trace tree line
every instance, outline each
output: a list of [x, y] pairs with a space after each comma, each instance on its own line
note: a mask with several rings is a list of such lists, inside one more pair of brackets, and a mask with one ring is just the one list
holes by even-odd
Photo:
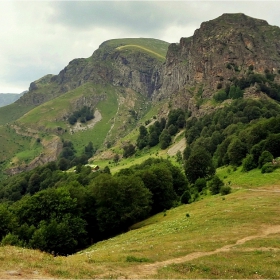
[[[107, 166], [104, 171], [92, 173], [90, 167], [82, 166], [76, 173], [59, 171], [56, 163], [51, 163], [14, 177], [1, 186], [1, 195], [2, 201], [0, 205], [0, 238], [3, 244], [23, 246], [63, 255], [73, 253], [93, 243], [125, 231], [134, 223], [142, 220], [154, 214], [177, 205], [185, 191], [189, 190], [187, 179], [180, 169], [166, 160], [158, 159], [150, 159], [140, 165], [122, 170], [113, 176]], [[15, 185], [23, 194], [19, 197], [14, 196]]]

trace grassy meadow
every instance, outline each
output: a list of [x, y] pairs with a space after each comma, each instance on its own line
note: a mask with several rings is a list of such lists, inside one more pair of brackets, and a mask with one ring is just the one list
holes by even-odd
[[[269, 176], [263, 175], [258, 169], [244, 174], [239, 170], [233, 171], [226, 176], [231, 182], [233, 189], [231, 194], [224, 196], [218, 195], [206, 197], [192, 204], [175, 207], [132, 226], [129, 231], [120, 235], [95, 244], [83, 251], [67, 257], [57, 257], [36, 251], [12, 247], [0, 247], [0, 278], [9, 276], [10, 271], [16, 268], [21, 277], [52, 278], [123, 278], [153, 279], [214, 278], [219, 279], [224, 278], [249, 279], [265, 278], [280, 279], [280, 218], [279, 214], [280, 204], [280, 178], [277, 170]], [[248, 178], [252, 178], [252, 183], [248, 189]], [[226, 171], [221, 169], [217, 171], [220, 176]]]

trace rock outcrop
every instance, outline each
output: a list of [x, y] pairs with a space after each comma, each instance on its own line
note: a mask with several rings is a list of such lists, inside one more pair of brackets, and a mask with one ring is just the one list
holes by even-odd
[[155, 95], [157, 99], [162, 98], [169, 98], [187, 88], [194, 87], [199, 84], [203, 86], [203, 90], [202, 97], [206, 98], [211, 96], [217, 89], [225, 86], [234, 77], [241, 77], [245, 75], [249, 67], [252, 67], [256, 73], [262, 73], [266, 70], [277, 75], [280, 68], [280, 28], [275, 26], [270, 26], [266, 21], [252, 18], [243, 14], [224, 14], [216, 19], [205, 22], [201, 24], [200, 28], [195, 31], [193, 36], [188, 38], [181, 38], [180, 43], [170, 45], [167, 53], [166, 62], [163, 71], [163, 83], [157, 94]]
[[[104, 42], [93, 54], [91, 57], [86, 59], [82, 58], [72, 60], [58, 75], [47, 75], [40, 79], [30, 84], [29, 92], [17, 102], [29, 105], [39, 105], [49, 100], [61, 95], [82, 85], [88, 82], [92, 82], [98, 84], [109, 84], [126, 88], [130, 88], [146, 97], [151, 98], [153, 94], [159, 89], [162, 83], [160, 72], [162, 67], [162, 63], [166, 58], [160, 57], [140, 46], [135, 45], [131, 45], [127, 48], [119, 48], [126, 45], [119, 40], [112, 40]], [[169, 44], [159, 40], [151, 39], [146, 40], [158, 42], [164, 46], [166, 50]], [[135, 39], [128, 39], [132, 42]]]

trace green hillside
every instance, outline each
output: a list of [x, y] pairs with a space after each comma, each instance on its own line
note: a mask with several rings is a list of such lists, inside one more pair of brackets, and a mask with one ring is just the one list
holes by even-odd
[[22, 116], [27, 112], [36, 106], [32, 105], [26, 105], [17, 103], [13, 103], [13, 104], [8, 105], [0, 108], [0, 125], [3, 125], [7, 123], [10, 123], [16, 120]]
[[122, 48], [130, 46], [137, 46], [143, 49], [149, 50], [149, 51], [157, 54], [162, 57], [165, 57], [169, 44], [170, 43], [159, 40], [151, 38], [124, 38], [120, 39], [115, 39], [104, 42], [101, 46], [108, 46], [118, 48]]
[[[189, 205], [183, 205], [158, 214], [140, 223], [134, 225], [129, 232], [98, 243], [84, 251], [67, 257], [57, 257], [36, 251], [8, 246], [0, 247], [0, 278], [7, 277], [12, 270], [20, 273], [21, 277], [32, 277], [36, 270], [36, 278], [45, 278], [49, 277], [62, 278], [98, 278], [169, 279], [187, 278], [198, 279], [204, 278], [211, 279], [218, 278], [252, 279], [256, 277], [274, 279], [278, 279], [280, 275], [279, 262], [279, 243], [280, 221], [278, 213], [279, 207], [279, 171], [275, 172], [270, 175], [261, 174], [259, 169], [244, 174], [239, 171], [218, 170], [218, 174], [228, 173], [227, 178], [234, 187], [233, 193], [226, 196], [215, 195]], [[248, 177], [255, 177], [249, 190], [246, 182]], [[262, 180], [263, 185], [253, 183]]]

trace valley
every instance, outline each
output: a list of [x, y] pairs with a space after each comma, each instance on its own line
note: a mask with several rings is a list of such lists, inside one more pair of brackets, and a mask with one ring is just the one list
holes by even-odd
[[191, 37], [181, 38], [179, 43], [170, 43], [150, 38], [124, 38], [105, 41], [90, 57], [74, 59], [57, 74], [49, 74], [31, 83], [28, 91], [12, 104], [0, 108], [0, 278], [69, 279], [223, 279], [280, 279], [280, 218], [278, 213], [280, 208], [280, 28], [240, 13], [226, 14], [201, 24]]

